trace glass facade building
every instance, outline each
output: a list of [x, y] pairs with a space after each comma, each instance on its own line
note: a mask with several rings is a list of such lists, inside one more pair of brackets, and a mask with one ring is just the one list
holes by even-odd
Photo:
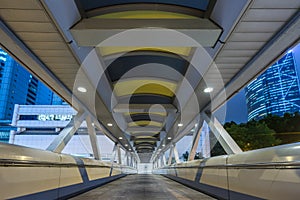
[[289, 51], [288, 53], [271, 66], [262, 74], [254, 80], [245, 88], [246, 98], [246, 102], [248, 110], [248, 120], [258, 120], [264, 118], [266, 115], [271, 114], [275, 115], [282, 116], [286, 113], [292, 113], [300, 111], [300, 95], [299, 78], [296, 65], [292, 51]]
[[60, 101], [61, 105], [63, 101], [46, 86], [36, 78], [33, 76], [17, 62], [4, 51], [0, 48], [0, 141], [7, 141], [9, 136], [9, 129], [12, 129], [9, 126], [12, 119], [15, 104], [28, 105], [51, 105], [55, 99], [55, 104], [59, 104]]

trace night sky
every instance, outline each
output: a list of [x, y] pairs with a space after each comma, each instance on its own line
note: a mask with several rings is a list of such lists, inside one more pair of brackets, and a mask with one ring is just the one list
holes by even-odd
[[[228, 101], [226, 106], [227, 106], [225, 122], [228, 122], [233, 121], [239, 124], [239, 123], [243, 123], [247, 122], [247, 109], [245, 95], [244, 89], [242, 90]], [[293, 48], [294, 56], [296, 64], [296, 66], [298, 70], [298, 76], [300, 76], [300, 43], [295, 47]], [[218, 118], [218, 112], [217, 110], [216, 115]], [[222, 121], [224, 120], [219, 119]]]

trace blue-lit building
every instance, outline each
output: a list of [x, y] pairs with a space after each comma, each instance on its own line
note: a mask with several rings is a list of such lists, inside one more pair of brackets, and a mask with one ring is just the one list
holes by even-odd
[[11, 121], [13, 114], [15, 104], [28, 105], [49, 105], [53, 103], [62, 105], [63, 101], [47, 87], [41, 82], [33, 76], [17, 62], [5, 52], [0, 48], [0, 141], [7, 141], [9, 136], [9, 131], [11, 128], [9, 125]]
[[292, 113], [300, 111], [300, 92], [298, 71], [296, 65], [292, 51], [289, 51], [288, 53], [271, 66], [262, 74], [254, 80], [245, 88], [247, 108], [248, 108], [248, 121], [253, 119], [257, 120], [261, 119], [267, 115], [270, 114], [282, 116], [286, 113]]

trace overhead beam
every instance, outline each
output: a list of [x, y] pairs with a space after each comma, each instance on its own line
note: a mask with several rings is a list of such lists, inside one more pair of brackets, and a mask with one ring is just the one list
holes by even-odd
[[[108, 38], [122, 32], [131, 30], [131, 38], [139, 42], [138, 46], [174, 46], [174, 42], [178, 46], [193, 46], [193, 44], [187, 44], [185, 41], [181, 42], [180, 38], [170, 38], [166, 30], [169, 29], [180, 32], [193, 39], [203, 46], [208, 47], [214, 46], [222, 32], [221, 28], [207, 18], [183, 19], [111, 19], [90, 18], [84, 19], [71, 28], [71, 32], [76, 41], [79, 46], [96, 46]], [[132, 46], [131, 40], [123, 40], [117, 45], [122, 46]]]
[[[151, 136], [158, 134], [158, 132], [162, 131], [162, 128], [160, 127], [153, 127], [148, 126], [144, 127], [128, 127], [126, 130], [126, 132], [143, 132], [143, 130], [146, 136], [147, 134], [148, 132], [150, 137]], [[131, 134], [134, 136], [136, 136], [136, 134]], [[149, 134], [151, 133], [156, 133], [154, 134]]]
[[113, 112], [118, 113], [126, 113], [130, 112], [137, 113], [148, 113], [150, 114], [151, 112], [156, 113], [156, 112], [160, 113], [171, 112], [177, 112], [177, 109], [171, 104], [159, 104], [162, 106], [153, 106], [153, 104], [118, 104], [113, 108]]

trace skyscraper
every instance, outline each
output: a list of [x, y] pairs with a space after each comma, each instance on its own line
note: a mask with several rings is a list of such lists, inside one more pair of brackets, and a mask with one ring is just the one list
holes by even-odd
[[299, 78], [296, 65], [292, 51], [290, 51], [271, 66], [262, 74], [254, 80], [245, 88], [246, 96], [246, 100], [248, 111], [248, 121], [253, 119], [257, 120], [261, 119], [267, 115], [270, 114], [282, 116], [286, 113], [292, 113], [300, 111], [300, 89]]
[[7, 137], [9, 137], [9, 125], [11, 121], [14, 109], [14, 104], [28, 105], [32, 105], [36, 104], [43, 105], [51, 105], [54, 98], [57, 105], [63, 100], [59, 101], [60, 98], [41, 82], [33, 76], [25, 69], [4, 51], [0, 48], [0, 140], [7, 140]]

